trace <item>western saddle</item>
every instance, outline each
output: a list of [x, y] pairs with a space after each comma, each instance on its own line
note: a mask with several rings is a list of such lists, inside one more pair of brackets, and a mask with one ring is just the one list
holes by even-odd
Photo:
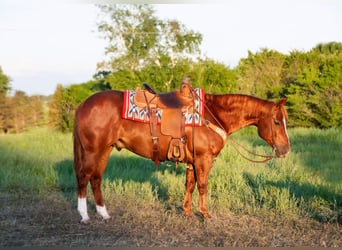
[[176, 168], [178, 162], [187, 162], [186, 149], [185, 120], [184, 112], [188, 109], [191, 112], [195, 112], [194, 107], [194, 94], [192, 86], [189, 82], [189, 78], [185, 77], [183, 80], [180, 90], [164, 93], [157, 93], [151, 86], [144, 82], [143, 85], [146, 90], [136, 90], [134, 98], [134, 103], [140, 107], [147, 107], [151, 118], [149, 120], [153, 146], [152, 151], [152, 159], [157, 167], [159, 164], [159, 157], [160, 151], [158, 133], [158, 120], [157, 111], [162, 109], [162, 116], [160, 122], [160, 130], [161, 134], [171, 137], [167, 155], [167, 159], [176, 163]]

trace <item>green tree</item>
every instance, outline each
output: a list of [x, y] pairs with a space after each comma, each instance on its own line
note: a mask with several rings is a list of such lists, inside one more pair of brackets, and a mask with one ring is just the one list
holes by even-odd
[[93, 80], [80, 84], [73, 84], [67, 87], [64, 87], [60, 84], [58, 84], [54, 93], [48, 105], [49, 111], [49, 125], [56, 129], [64, 132], [68, 132], [72, 130], [74, 122], [74, 113], [77, 107], [88, 97], [96, 92], [97, 92], [109, 89], [109, 87], [102, 78], [101, 79]]
[[63, 97], [63, 93], [64, 89], [62, 85], [63, 84], [58, 84], [56, 87], [55, 91], [51, 98], [51, 100], [48, 104], [49, 111], [48, 114], [49, 125], [54, 128], [58, 130], [63, 130], [64, 126], [62, 118], [63, 104], [64, 102]]
[[72, 85], [68, 88], [64, 88], [61, 84], [58, 84], [54, 93], [51, 101], [49, 106], [50, 108], [49, 116], [50, 120], [50, 124], [55, 128], [63, 132], [67, 132], [72, 130], [73, 126], [74, 118], [74, 113], [77, 106], [80, 102], [92, 93], [87, 89], [82, 86], [84, 85]]
[[324, 128], [331, 127], [341, 127], [342, 123], [342, 44], [330, 43], [326, 44], [320, 44], [307, 53], [303, 53], [295, 51], [290, 54], [286, 59], [283, 70], [283, 81], [287, 87], [283, 89], [284, 95], [288, 96], [288, 109], [289, 113], [292, 118], [291, 123], [292, 126], [312, 126]]
[[149, 65], [140, 70], [138, 74], [139, 76], [139, 82], [138, 87], [141, 86], [141, 82], [147, 82], [151, 84], [155, 89], [157, 91], [161, 92], [165, 92], [180, 88], [183, 77], [187, 75], [191, 72], [191, 63], [192, 63], [190, 59], [185, 58], [180, 60], [172, 67], [168, 67], [166, 63], [159, 67], [155, 65]]
[[4, 96], [5, 97], [0, 97], [0, 126], [1, 128], [0, 133], [9, 133], [13, 128], [13, 114], [11, 110], [11, 98]]
[[10, 77], [5, 74], [4, 73], [1, 66], [0, 67], [0, 95], [6, 95], [9, 90], [11, 89], [10, 85], [10, 81], [11, 81]]
[[8, 124], [7, 123], [6, 118], [8, 114], [8, 107], [7, 92], [11, 89], [10, 85], [10, 81], [11, 81], [10, 77], [5, 74], [4, 73], [1, 66], [0, 67], [0, 131], [2, 131], [7, 132], [8, 128]]
[[12, 124], [11, 127], [13, 127], [15, 133], [17, 133], [24, 132], [27, 128], [29, 124], [28, 123], [29, 110], [28, 107], [29, 100], [28, 97], [25, 92], [21, 91], [16, 91], [14, 95], [10, 100], [10, 108], [11, 114], [10, 116], [11, 120], [10, 120]]
[[276, 51], [264, 48], [261, 51], [254, 54], [248, 50], [248, 57], [240, 60], [237, 68], [238, 74], [237, 84], [240, 92], [257, 96], [263, 98], [278, 98], [283, 88], [281, 80], [282, 76], [282, 70], [285, 59], [284, 55]]
[[197, 63], [194, 63], [192, 71], [190, 75], [191, 76], [191, 80], [195, 83], [194, 86], [202, 87], [209, 93], [233, 93], [237, 91], [237, 83], [236, 85], [237, 78], [235, 70], [230, 69], [222, 63], [218, 63], [213, 60], [205, 59], [206, 60], [201, 60]]
[[317, 46], [312, 49], [312, 52], [316, 52], [321, 54], [322, 55], [334, 56], [338, 56], [342, 54], [342, 43], [336, 42], [331, 42], [327, 43], [321, 43], [317, 45]]
[[[108, 77], [112, 89], [125, 88], [124, 81], [128, 81], [128, 86], [141, 84], [141, 80], [138, 73], [144, 68], [142, 75], [146, 75], [146, 71], [154, 70], [155, 76], [163, 72], [163, 79], [157, 82], [159, 89], [163, 89], [170, 90], [177, 77], [173, 74], [182, 62], [187, 58], [195, 55], [200, 52], [199, 46], [202, 40], [201, 34], [189, 30], [183, 25], [177, 21], [173, 20], [164, 21], [157, 18], [155, 14], [155, 10], [149, 5], [129, 5], [100, 5], [103, 15], [98, 25], [99, 30], [104, 36], [108, 40], [109, 44], [106, 48], [106, 54], [109, 58], [109, 61], [105, 61], [98, 64], [98, 70], [110, 70], [114, 74], [118, 72], [118, 76]], [[168, 73], [164, 73], [162, 69], [169, 69]], [[119, 83], [113, 81], [118, 79]]]
[[38, 127], [44, 125], [45, 125], [45, 121], [44, 104], [43, 97], [41, 96], [30, 96], [28, 100], [29, 104], [28, 102], [29, 113], [27, 114], [27, 118], [29, 126], [32, 127]]

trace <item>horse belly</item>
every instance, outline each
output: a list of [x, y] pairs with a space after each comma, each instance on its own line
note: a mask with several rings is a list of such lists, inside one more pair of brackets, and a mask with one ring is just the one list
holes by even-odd
[[[125, 148], [130, 151], [140, 156], [151, 159], [152, 157], [152, 151], [153, 145], [151, 132], [150, 127], [148, 123], [144, 123], [127, 120], [122, 120], [120, 129], [118, 139], [113, 145], [119, 150]], [[159, 161], [165, 161], [169, 144], [171, 137], [160, 134], [160, 127], [158, 127], [158, 140], [160, 149], [159, 156], [160, 154]]]

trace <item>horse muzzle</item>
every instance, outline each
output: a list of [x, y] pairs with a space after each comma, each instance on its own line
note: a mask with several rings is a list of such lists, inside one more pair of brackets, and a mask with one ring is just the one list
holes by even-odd
[[273, 151], [275, 154], [277, 158], [285, 158], [290, 152], [290, 148], [288, 147], [273, 147]]

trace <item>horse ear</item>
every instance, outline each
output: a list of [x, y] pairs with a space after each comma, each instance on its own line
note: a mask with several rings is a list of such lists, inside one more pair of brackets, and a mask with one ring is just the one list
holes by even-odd
[[282, 99], [278, 102], [278, 105], [285, 105], [286, 101], [287, 103], [288, 98], [286, 97]]

